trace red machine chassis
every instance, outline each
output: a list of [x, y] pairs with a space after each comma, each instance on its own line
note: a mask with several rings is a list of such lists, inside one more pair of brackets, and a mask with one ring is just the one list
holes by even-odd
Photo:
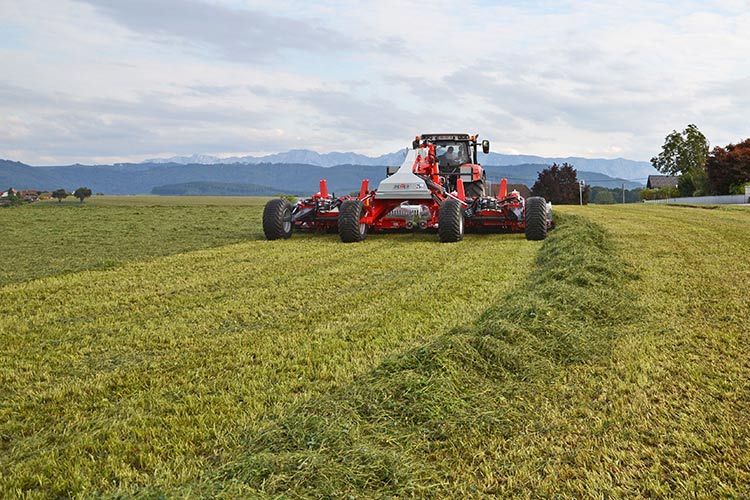
[[[412, 172], [425, 181], [431, 192], [431, 199], [386, 199], [378, 198], [378, 192], [369, 190], [369, 180], [363, 180], [358, 196], [346, 196], [337, 198], [329, 194], [326, 180], [320, 180], [320, 191], [310, 198], [301, 200], [293, 207], [292, 220], [295, 229], [313, 231], [335, 231], [338, 225], [339, 209], [342, 203], [347, 200], [362, 200], [364, 208], [360, 223], [366, 225], [370, 230], [433, 229], [438, 228], [439, 210], [441, 205], [447, 198], [454, 198], [461, 202], [464, 212], [464, 224], [467, 229], [479, 231], [505, 231], [516, 232], [525, 230], [525, 200], [515, 190], [508, 195], [506, 178], [501, 181], [498, 196], [489, 196], [468, 198], [464, 193], [463, 182], [460, 178], [456, 181], [457, 190], [450, 193], [443, 187], [446, 183], [444, 178], [440, 176], [434, 145], [427, 144], [428, 155], [418, 156], [412, 168]], [[391, 216], [394, 210], [402, 206], [417, 207], [425, 207], [429, 213], [428, 217]], [[476, 170], [477, 165], [471, 165], [476, 176]], [[548, 228], [552, 228], [552, 222], [548, 219]]]

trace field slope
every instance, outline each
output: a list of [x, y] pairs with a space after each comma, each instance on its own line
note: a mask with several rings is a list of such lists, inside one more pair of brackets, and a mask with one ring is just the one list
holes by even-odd
[[[40, 279], [11, 279], [0, 294], [0, 496], [88, 496], [317, 498], [746, 497], [750, 494], [750, 351], [746, 324], [750, 270], [745, 250], [750, 243], [750, 211], [742, 209], [707, 210], [669, 206], [558, 207], [559, 226], [542, 245], [515, 235], [471, 235], [460, 244], [437, 245], [434, 235], [377, 235], [358, 245], [340, 245], [335, 235], [299, 236], [278, 243], [259, 240], [259, 205], [248, 209], [247, 238], [239, 243], [214, 241], [215, 248], [187, 251], [163, 242], [161, 252], [128, 250], [121, 262], [91, 271], [85, 256], [63, 268], [52, 262]], [[194, 224], [211, 224], [212, 211], [194, 212]], [[41, 257], [11, 254], [16, 266]], [[36, 209], [28, 207], [13, 216], [34, 218]]]

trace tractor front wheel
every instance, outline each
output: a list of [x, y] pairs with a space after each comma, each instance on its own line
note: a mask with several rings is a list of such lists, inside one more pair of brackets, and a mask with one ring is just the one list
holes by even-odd
[[367, 232], [367, 225], [360, 222], [364, 212], [364, 203], [360, 200], [345, 200], [341, 205], [339, 210], [338, 225], [338, 231], [342, 242], [349, 243], [362, 241], [366, 238]]
[[444, 243], [456, 242], [463, 239], [464, 231], [464, 217], [462, 204], [459, 200], [452, 198], [448, 198], [441, 204], [438, 215], [438, 230], [440, 241]]
[[526, 199], [525, 216], [525, 235], [527, 240], [533, 240], [537, 241], [545, 239], [547, 234], [547, 204], [545, 199], [541, 197], [531, 197]]
[[285, 239], [290, 238], [292, 234], [292, 211], [290, 201], [280, 198], [271, 200], [265, 205], [263, 216], [263, 230], [265, 235], [268, 240]]

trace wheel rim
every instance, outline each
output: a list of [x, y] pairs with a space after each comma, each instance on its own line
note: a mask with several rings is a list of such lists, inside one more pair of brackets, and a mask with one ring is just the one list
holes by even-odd
[[359, 228], [360, 235], [364, 235], [366, 231], [366, 224], [362, 223], [360, 223]]
[[464, 231], [464, 221], [463, 214], [461, 214], [459, 218], [459, 235], [463, 235]]
[[286, 233], [290, 232], [292, 228], [292, 218], [290, 210], [286, 210], [284, 214], [283, 221], [283, 231]]

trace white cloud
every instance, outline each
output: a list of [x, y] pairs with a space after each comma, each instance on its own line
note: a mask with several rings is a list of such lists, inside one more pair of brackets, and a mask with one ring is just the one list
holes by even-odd
[[746, 2], [486, 2], [434, 1], [429, 8], [417, 1], [341, 2], [159, 0], [122, 2], [111, 0], [60, 1], [31, 0], [0, 4], [0, 156], [35, 163], [96, 162], [111, 158], [135, 160], [174, 153], [240, 154], [306, 148], [379, 154], [401, 148], [417, 133], [440, 130], [481, 132], [497, 151], [556, 156], [620, 156], [645, 160], [657, 152], [667, 132], [695, 122], [715, 145], [748, 137], [750, 67], [744, 63], [750, 44], [744, 28], [750, 20]]

